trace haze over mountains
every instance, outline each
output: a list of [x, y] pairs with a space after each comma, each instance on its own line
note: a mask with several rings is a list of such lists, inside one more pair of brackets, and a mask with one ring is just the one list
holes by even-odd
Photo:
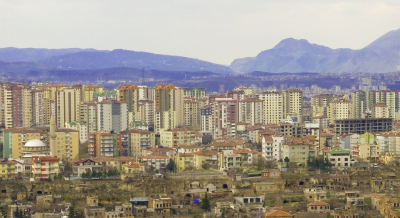
[[276, 73], [287, 72], [293, 73], [300, 72], [336, 73], [345, 72], [363, 72], [378, 73], [395, 72], [400, 70], [400, 29], [397, 30], [391, 31], [376, 40], [364, 48], [359, 50], [343, 49], [332, 49], [321, 45], [313, 44], [304, 39], [298, 40], [292, 38], [284, 39], [273, 48], [268, 50], [263, 51], [255, 57], [242, 58], [234, 60], [229, 67], [238, 72], [248, 72], [259, 71]]
[[196, 59], [177, 56], [155, 54], [118, 49], [110, 51], [105, 50], [70, 48], [66, 49], [0, 48], [0, 61], [4, 61], [0, 65], [0, 73], [7, 73], [11, 74], [15, 72], [24, 73], [35, 71], [34, 75], [40, 77], [44, 73], [54, 70], [71, 70], [116, 69], [126, 68], [143, 69], [170, 72], [174, 71], [181, 72], [210, 72], [222, 74], [239, 73], [245, 73], [257, 71], [276, 73], [289, 72], [287, 73], [310, 72], [322, 73], [329, 72], [335, 73], [346, 72], [359, 72], [382, 73], [400, 71], [400, 29], [387, 33], [364, 48], [359, 50], [345, 49], [334, 49], [311, 43], [303, 39], [298, 40], [292, 38], [284, 39], [273, 48], [261, 52], [255, 57], [240, 58], [233, 61], [229, 67]]

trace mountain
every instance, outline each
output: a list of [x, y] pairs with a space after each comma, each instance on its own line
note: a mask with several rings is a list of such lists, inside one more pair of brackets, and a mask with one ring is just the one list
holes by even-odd
[[309, 43], [307, 40], [301, 39], [299, 40], [291, 38], [285, 39], [278, 43], [274, 48], [263, 51], [255, 57], [240, 58], [233, 61], [229, 67], [236, 72], [248, 72], [259, 71], [276, 73], [287, 72], [291, 73], [304, 72], [317, 72], [321, 73], [328, 72], [368, 72], [375, 73], [394, 72], [400, 70], [400, 34], [400, 29], [387, 33], [364, 48], [359, 50], [343, 49], [333, 49], [323, 46]]
[[154, 54], [152, 53], [131, 51], [127, 50], [118, 49], [110, 51], [80, 52], [51, 57], [38, 61], [41, 63], [50, 66], [67, 69], [98, 69], [105, 68], [124, 67], [154, 69], [168, 71], [189, 71], [193, 72], [202, 71], [207, 71], [225, 74], [233, 73], [233, 71], [228, 67], [196, 59], [176, 56]]
[[7, 62], [17, 62], [21, 61], [28, 62], [35, 62], [39, 60], [49, 58], [55, 56], [68, 54], [73, 53], [89, 51], [97, 51], [94, 49], [82, 49], [78, 48], [56, 49], [50, 49], [28, 48], [17, 48], [10, 47], [6, 48], [0, 48], [0, 60]]

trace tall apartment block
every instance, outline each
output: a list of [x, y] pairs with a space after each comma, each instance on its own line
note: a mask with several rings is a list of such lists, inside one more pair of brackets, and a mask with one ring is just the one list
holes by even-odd
[[80, 119], [80, 113], [81, 93], [81, 89], [77, 88], [73, 89], [71, 88], [69, 89], [64, 89], [56, 92], [56, 123], [58, 128], [64, 128], [66, 127], [66, 123], [76, 121]]
[[253, 126], [256, 124], [262, 124], [264, 119], [264, 114], [263, 101], [259, 99], [255, 98], [248, 98], [239, 102], [239, 122], [242, 122], [247, 123]]
[[284, 95], [282, 91], [278, 90], [269, 90], [265, 92], [264, 92], [259, 95], [259, 98], [263, 101], [264, 115], [264, 124], [278, 124], [281, 120], [285, 118], [284, 113]]
[[15, 127], [18, 128], [24, 127], [26, 128], [31, 127], [32, 123], [32, 117], [31, 110], [32, 112], [31, 97], [31, 91], [30, 87], [26, 85], [19, 84], [17, 85], [9, 85], [5, 87], [4, 92], [4, 113], [5, 127], [6, 129]]
[[185, 128], [192, 130], [199, 130], [201, 125], [201, 119], [200, 114], [201, 102], [196, 99], [197, 98], [184, 98], [183, 102], [184, 106], [184, 124]]
[[183, 89], [174, 86], [170, 84], [158, 84], [154, 90], [155, 94], [154, 103], [154, 129], [156, 133], [160, 133], [160, 129], [166, 129], [164, 130], [173, 129], [184, 125], [184, 114], [183, 93]]
[[118, 132], [126, 130], [128, 127], [128, 112], [127, 103], [114, 100], [104, 100], [104, 101], [97, 103], [97, 127], [99, 131], [113, 131]]
[[80, 105], [80, 122], [84, 122], [87, 123], [87, 127], [88, 133], [93, 133], [97, 131], [98, 131], [97, 122], [97, 104], [93, 102], [88, 102]]

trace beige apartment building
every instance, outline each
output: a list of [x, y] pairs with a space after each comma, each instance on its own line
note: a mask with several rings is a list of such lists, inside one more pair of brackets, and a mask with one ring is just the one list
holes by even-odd
[[201, 106], [201, 102], [194, 98], [190, 98], [186, 97], [183, 102], [184, 104], [184, 124], [185, 128], [193, 130], [200, 130], [201, 122], [200, 110]]
[[298, 122], [301, 122], [302, 116], [302, 108], [303, 96], [303, 92], [299, 89], [295, 89], [291, 88], [284, 91], [284, 118], [289, 115], [293, 117], [297, 117], [298, 118]]
[[348, 100], [344, 99], [340, 99], [330, 102], [330, 104], [328, 114], [329, 123], [334, 123], [334, 119], [335, 120], [352, 119], [352, 102]]
[[196, 132], [196, 131], [181, 129], [167, 130], [161, 129], [160, 134], [160, 144], [164, 146], [173, 147], [180, 145], [185, 145], [196, 144], [201, 143], [201, 134]]
[[52, 150], [52, 155], [57, 157], [62, 160], [70, 161], [74, 161], [78, 159], [79, 153], [79, 132], [78, 130], [68, 129], [57, 129], [55, 133], [56, 133], [56, 150], [54, 153]]
[[155, 134], [156, 133], [145, 130], [132, 129], [134, 130], [129, 130], [123, 131], [119, 134], [121, 134], [122, 150], [122, 156], [129, 156], [134, 157], [141, 156], [142, 152], [142, 148], [143, 149], [155, 146]]
[[170, 84], [158, 84], [154, 90], [155, 94], [154, 103], [154, 129], [156, 133], [160, 133], [160, 129], [173, 129], [184, 126], [184, 118], [183, 89], [174, 86]]
[[27, 142], [32, 139], [35, 139], [44, 140], [44, 133], [38, 130], [34, 130], [23, 128], [13, 128], [11, 129], [7, 129], [3, 131], [3, 157], [6, 158], [10, 158], [17, 159], [21, 157], [22, 155], [23, 150], [23, 146]]
[[81, 122], [85, 122], [87, 123], [87, 127], [88, 133], [93, 133], [97, 131], [98, 130], [97, 125], [97, 107], [96, 103], [92, 102], [88, 102], [80, 105], [80, 120]]
[[81, 90], [77, 88], [74, 89], [70, 88], [68, 89], [64, 89], [56, 92], [56, 123], [58, 128], [66, 128], [67, 121], [68, 122], [72, 122], [80, 119], [80, 116]]
[[264, 119], [264, 114], [263, 101], [259, 99], [255, 98], [248, 98], [239, 102], [239, 122], [249, 123], [252, 127], [256, 124], [262, 124]]
[[373, 104], [373, 117], [376, 118], [389, 118], [389, 110], [388, 106], [384, 103], [375, 103], [377, 104]]
[[284, 96], [282, 91], [278, 90], [270, 90], [260, 94], [259, 97], [263, 101], [264, 115], [264, 124], [277, 124], [279, 123], [281, 119], [285, 118], [284, 115]]

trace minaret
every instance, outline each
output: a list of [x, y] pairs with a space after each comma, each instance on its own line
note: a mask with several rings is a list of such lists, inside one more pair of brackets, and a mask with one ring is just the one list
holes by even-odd
[[49, 133], [50, 141], [50, 153], [52, 156], [56, 156], [56, 135], [55, 130], [56, 132], [56, 126], [54, 116], [51, 116], [50, 125], [50, 135]]

